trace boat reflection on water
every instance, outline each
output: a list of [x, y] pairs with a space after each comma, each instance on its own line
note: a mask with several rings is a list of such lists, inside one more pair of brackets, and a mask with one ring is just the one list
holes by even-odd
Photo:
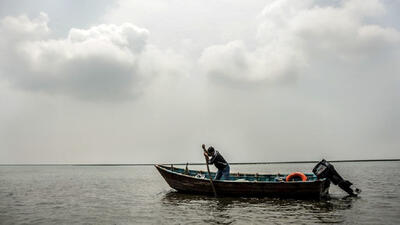
[[193, 195], [170, 191], [163, 196], [162, 201], [162, 208], [171, 212], [171, 218], [179, 217], [182, 223], [201, 223], [222, 224], [230, 224], [239, 221], [242, 223], [247, 222], [254, 224], [262, 224], [269, 223], [276, 224], [293, 222], [308, 221], [308, 224], [319, 223], [343, 223], [346, 219], [346, 211], [352, 208], [353, 204], [359, 198], [339, 198], [333, 197], [323, 200], [303, 200], [291, 199], [269, 198], [241, 198], [223, 197], [217, 198], [199, 195]]

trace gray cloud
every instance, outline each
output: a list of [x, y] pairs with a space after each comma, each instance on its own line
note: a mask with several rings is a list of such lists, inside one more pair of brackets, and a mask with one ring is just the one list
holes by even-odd
[[13, 17], [6, 17], [1, 21], [2, 43], [2, 60], [3, 76], [19, 87], [29, 90], [68, 95], [83, 99], [102, 100], [122, 100], [132, 98], [140, 94], [147, 82], [160, 73], [178, 72], [169, 69], [170, 65], [164, 61], [173, 62], [179, 61], [172, 52], [163, 52], [147, 43], [149, 33], [146, 29], [140, 28], [128, 23], [117, 26], [104, 24], [85, 29], [71, 29], [66, 39], [51, 39], [50, 30], [47, 25], [48, 17], [43, 12], [39, 17], [31, 20], [25, 16]]
[[219, 83], [233, 84], [246, 84], [251, 83], [255, 86], [265, 83], [271, 83], [284, 80], [295, 80], [299, 74], [307, 73], [308, 69], [325, 64], [333, 64], [340, 62], [351, 64], [363, 63], [368, 60], [386, 57], [390, 58], [399, 51], [400, 41], [400, 32], [394, 28], [381, 26], [368, 21], [368, 19], [384, 16], [385, 8], [382, 2], [375, 0], [366, 2], [362, 1], [345, 1], [338, 5], [316, 6], [314, 1], [303, 1], [294, 3], [286, 0], [274, 1], [265, 7], [262, 14], [263, 20], [259, 27], [257, 35], [257, 45], [250, 50], [242, 41], [234, 41], [226, 44], [211, 46], [204, 50], [200, 62], [205, 72], [212, 80], [223, 80]]
[[232, 84], [238, 86], [248, 85], [251, 84], [256, 86], [276, 82], [286, 82], [296, 78], [294, 77], [305, 65], [303, 57], [298, 53], [286, 47], [282, 46], [278, 47], [274, 46], [260, 46], [257, 50], [249, 51], [241, 41], [235, 41], [224, 45], [212, 46], [207, 48], [203, 53], [199, 61], [205, 73], [213, 80], [217, 80], [221, 83]]

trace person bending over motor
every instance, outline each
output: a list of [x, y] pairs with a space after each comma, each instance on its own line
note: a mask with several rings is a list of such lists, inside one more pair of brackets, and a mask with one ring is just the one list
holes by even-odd
[[218, 170], [214, 179], [214, 180], [218, 180], [222, 178], [224, 180], [228, 180], [229, 178], [230, 168], [228, 163], [227, 162], [218, 151], [215, 151], [215, 150], [211, 145], [206, 151], [205, 144], [203, 144], [202, 147], [204, 151], [204, 155], [207, 157], [209, 165], [210, 164], [214, 164], [214, 165]]

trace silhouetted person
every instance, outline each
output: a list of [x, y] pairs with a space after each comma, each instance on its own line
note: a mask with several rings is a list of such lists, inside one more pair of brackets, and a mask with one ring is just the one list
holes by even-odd
[[218, 151], [214, 151], [216, 150], [211, 146], [206, 150], [205, 146], [203, 143], [202, 147], [204, 151], [204, 155], [207, 157], [209, 164], [214, 164], [215, 166], [218, 170], [214, 179], [214, 180], [225, 179], [229, 179], [230, 168], [228, 163], [227, 162]]

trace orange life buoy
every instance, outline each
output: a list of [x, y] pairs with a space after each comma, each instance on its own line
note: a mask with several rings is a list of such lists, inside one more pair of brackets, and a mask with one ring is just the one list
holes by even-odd
[[307, 181], [307, 178], [305, 174], [300, 172], [295, 172], [290, 174], [286, 177], [286, 181], [291, 181], [291, 179], [295, 178], [293, 177], [297, 177], [301, 178], [302, 181]]

